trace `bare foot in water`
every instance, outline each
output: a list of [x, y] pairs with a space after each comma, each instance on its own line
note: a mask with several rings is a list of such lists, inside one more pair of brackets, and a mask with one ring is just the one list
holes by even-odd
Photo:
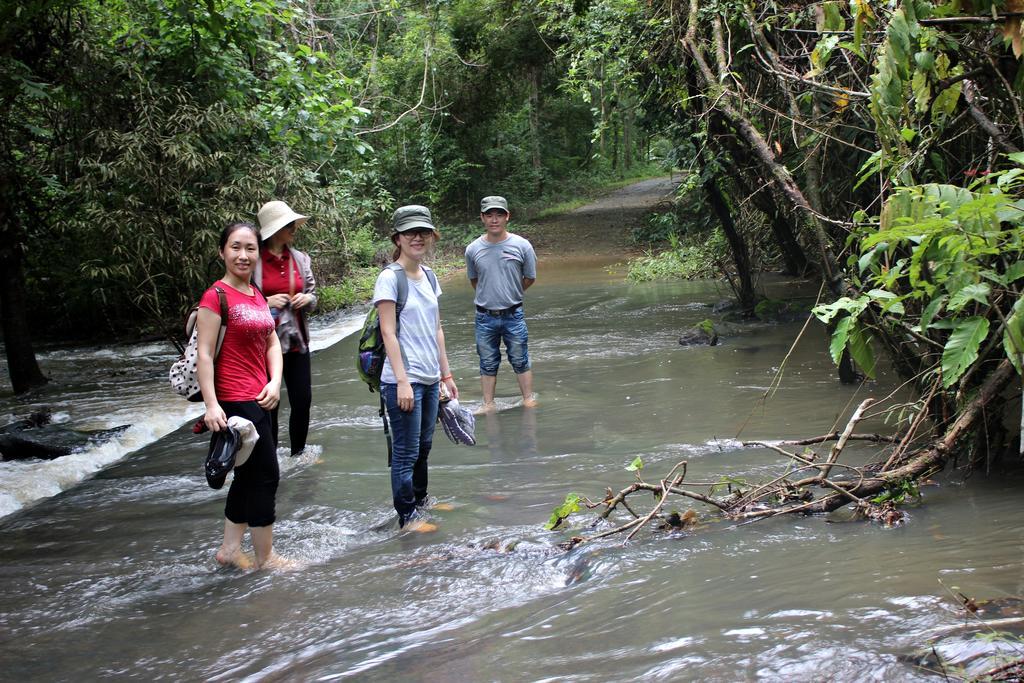
[[255, 564], [252, 558], [239, 548], [232, 550], [221, 547], [217, 552], [215, 556], [217, 562], [222, 566], [232, 566], [244, 570], [249, 570], [254, 568]]
[[481, 415], [492, 414], [497, 412], [497, 408], [495, 402], [488, 402], [484, 403], [474, 411], [474, 415]]
[[274, 571], [296, 571], [305, 569], [306, 565], [296, 560], [283, 557], [273, 552], [268, 559], [259, 568]]
[[438, 527], [436, 525], [421, 519], [417, 519], [411, 521], [404, 526], [403, 530], [419, 533], [428, 533], [437, 531]]
[[534, 396], [523, 399], [522, 406], [526, 408], [534, 408], [538, 406], [538, 402]]

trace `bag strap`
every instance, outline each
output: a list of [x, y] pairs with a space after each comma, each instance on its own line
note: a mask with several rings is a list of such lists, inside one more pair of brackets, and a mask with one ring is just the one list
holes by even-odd
[[380, 393], [380, 400], [379, 415], [382, 420], [384, 433], [385, 433], [387, 448], [387, 465], [390, 469], [392, 462], [393, 446], [393, 442], [389, 426], [389, 421], [386, 414], [385, 402], [382, 393]]
[[408, 296], [408, 278], [403, 266], [397, 263], [388, 264], [388, 269], [392, 270], [395, 274], [397, 283], [396, 318], [396, 335], [397, 337], [400, 321], [400, 314], [407, 302]]
[[[308, 330], [304, 320], [305, 309], [293, 310], [293, 314], [298, 325], [299, 331], [307, 348], [309, 344]], [[303, 293], [305, 286], [305, 280], [302, 270], [299, 266], [294, 250], [288, 249], [289, 258], [292, 265], [291, 270], [298, 275], [300, 280], [303, 284]], [[295, 291], [294, 278], [289, 275], [289, 302], [294, 297]]]
[[[294, 255], [290, 249], [288, 251], [290, 265], [288, 278], [289, 294], [289, 300], [290, 302], [295, 293], [294, 278], [293, 274], [298, 271], [298, 267], [295, 261]], [[301, 279], [301, 271], [299, 274]]]
[[225, 291], [218, 286], [214, 287], [218, 295], [220, 310], [220, 327], [218, 333], [218, 337], [215, 349], [214, 360], [218, 356], [222, 346], [228, 322], [228, 316], [229, 310]]
[[437, 288], [437, 282], [436, 275], [433, 270], [427, 267], [422, 267], [422, 268], [428, 279], [432, 287], [432, 291], [436, 292]]

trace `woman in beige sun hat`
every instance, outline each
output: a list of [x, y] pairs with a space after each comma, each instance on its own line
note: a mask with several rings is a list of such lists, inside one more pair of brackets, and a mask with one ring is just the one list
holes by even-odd
[[[283, 376], [290, 408], [289, 427], [290, 452], [294, 456], [304, 451], [308, 432], [311, 402], [311, 371], [307, 314], [315, 309], [317, 301], [315, 280], [312, 272], [310, 256], [292, 246], [296, 231], [308, 220], [307, 216], [295, 212], [284, 201], [269, 201], [261, 207], [257, 215], [260, 227], [261, 249], [253, 280], [265, 295], [276, 323], [284, 359]], [[272, 410], [272, 431], [274, 442], [278, 444], [278, 408]]]

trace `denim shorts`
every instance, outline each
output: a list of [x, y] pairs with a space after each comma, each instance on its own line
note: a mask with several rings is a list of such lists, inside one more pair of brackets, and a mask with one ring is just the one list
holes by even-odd
[[477, 311], [475, 321], [475, 333], [477, 352], [480, 359], [480, 375], [496, 376], [501, 359], [500, 346], [504, 341], [508, 360], [516, 374], [524, 373], [531, 368], [528, 350], [528, 331], [522, 306], [511, 312], [503, 315], [494, 315]]

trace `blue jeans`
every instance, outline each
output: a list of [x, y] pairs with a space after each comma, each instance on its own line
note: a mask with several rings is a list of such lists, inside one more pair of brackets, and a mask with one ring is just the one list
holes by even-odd
[[417, 505], [423, 502], [427, 494], [427, 464], [438, 413], [439, 383], [428, 385], [413, 383], [414, 406], [411, 412], [402, 411], [397, 404], [397, 384], [381, 384], [381, 394], [385, 402], [393, 443], [391, 470], [391, 482], [394, 506], [399, 516], [400, 525], [404, 525], [414, 513]]
[[501, 358], [500, 345], [504, 341], [508, 360], [516, 374], [522, 374], [531, 368], [528, 350], [528, 332], [523, 309], [520, 305], [514, 312], [497, 316], [477, 311], [475, 321], [475, 332], [477, 352], [480, 358], [480, 375], [496, 376]]

